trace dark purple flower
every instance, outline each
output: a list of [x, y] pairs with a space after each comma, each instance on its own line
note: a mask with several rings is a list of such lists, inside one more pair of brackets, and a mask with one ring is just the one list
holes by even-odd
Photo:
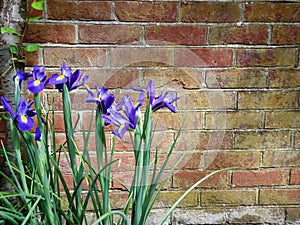
[[14, 77], [13, 77], [15, 84], [18, 84], [19, 86], [19, 88], [21, 88], [22, 82], [23, 81], [27, 80], [29, 77], [32, 77], [32, 74], [25, 72], [20, 71], [22, 70], [18, 70], [18, 71]]
[[76, 70], [73, 74], [71, 67], [66, 67], [65, 63], [63, 63], [61, 67], [61, 74], [54, 74], [49, 80], [49, 84], [54, 85], [60, 91], [64, 90], [63, 89], [63, 85], [66, 84], [69, 91], [73, 90], [85, 84], [88, 78], [88, 76], [84, 76], [83, 79], [83, 81], [81, 81], [81, 79], [83, 75], [79, 70]]
[[34, 66], [32, 73], [33, 78], [34, 79], [27, 82], [27, 86], [28, 90], [32, 92], [33, 93], [38, 93], [42, 91], [46, 85], [47, 85], [48, 81], [46, 81], [45, 71], [45, 67], [38, 66]]
[[112, 94], [108, 94], [108, 89], [104, 87], [103, 86], [100, 90], [96, 84], [95, 86], [97, 95], [95, 97], [94, 94], [89, 88], [87, 88], [88, 94], [89, 94], [87, 100], [86, 98], [86, 102], [91, 103], [95, 103], [100, 106], [100, 110], [101, 110], [103, 114], [107, 114], [107, 109], [112, 106], [112, 105], [114, 101], [114, 95]]
[[139, 98], [134, 104], [128, 95], [127, 95], [114, 107], [109, 108], [107, 111], [109, 115], [103, 115], [102, 118], [106, 120], [106, 124], [112, 124], [116, 126], [117, 128], [112, 132], [116, 135], [122, 139], [124, 135], [127, 130], [135, 130], [137, 122], [140, 120], [140, 108], [144, 100], [144, 96], [142, 92]]
[[17, 122], [19, 128], [24, 131], [30, 130], [34, 125], [34, 121], [31, 117], [35, 116], [36, 114], [37, 113], [30, 109], [33, 104], [33, 102], [26, 104], [26, 102], [21, 96], [19, 103], [17, 107], [16, 114], [13, 113], [11, 105], [9, 103], [7, 98], [3, 97], [2, 96], [1, 101], [3, 106], [5, 110], [9, 113], [13, 120]]

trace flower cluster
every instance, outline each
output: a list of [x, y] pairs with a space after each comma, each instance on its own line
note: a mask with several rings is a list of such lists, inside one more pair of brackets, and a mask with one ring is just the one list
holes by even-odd
[[174, 93], [170, 94], [166, 92], [161, 93], [159, 96], [155, 96], [155, 88], [152, 80], [150, 80], [145, 91], [143, 88], [132, 87], [133, 90], [140, 92], [139, 98], [134, 102], [131, 99], [129, 95], [124, 96], [117, 104], [113, 105], [114, 98], [112, 94], [108, 94], [106, 88], [102, 88], [101, 90], [96, 86], [97, 93], [97, 97], [94, 97], [93, 93], [89, 88], [88, 90], [89, 96], [86, 102], [95, 102], [96, 104], [101, 106], [102, 112], [102, 118], [106, 121], [106, 125], [112, 124], [116, 126], [116, 129], [112, 132], [117, 136], [122, 139], [126, 131], [134, 131], [139, 120], [141, 116], [140, 110], [142, 105], [145, 100], [145, 93], [150, 105], [153, 112], [158, 110], [162, 108], [167, 108], [174, 112], [175, 114], [176, 110], [173, 104], [178, 99]]
[[[22, 82], [27, 80], [27, 88], [31, 93], [37, 94], [41, 92], [48, 85], [52, 85], [61, 92], [65, 83], [69, 91], [77, 88], [85, 84], [89, 76], [84, 76], [82, 81], [81, 81], [83, 74], [78, 70], [72, 73], [71, 67], [67, 68], [64, 62], [61, 67], [61, 75], [53, 74], [48, 80], [45, 74], [45, 67], [39, 66], [34, 66], [31, 74], [30, 73], [18, 71], [14, 77], [15, 85], [18, 85], [21, 89]], [[15, 113], [13, 112], [12, 107], [9, 102], [7, 98], [1, 96], [1, 101], [4, 109], [8, 112], [12, 119], [17, 123], [19, 128], [24, 131], [30, 130], [34, 125], [34, 121], [31, 117], [35, 116], [37, 113], [30, 109], [34, 102], [27, 103], [21, 96]]]

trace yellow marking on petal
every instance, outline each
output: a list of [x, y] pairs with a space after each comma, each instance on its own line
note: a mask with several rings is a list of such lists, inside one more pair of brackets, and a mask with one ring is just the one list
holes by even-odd
[[134, 107], [137, 107], [140, 103], [141, 102], [136, 102], [134, 105]]
[[120, 133], [125, 126], [125, 124], [121, 124], [118, 130], [119, 130]]
[[65, 76], [63, 75], [61, 75], [57, 77], [57, 80], [61, 80], [65, 78]]
[[34, 82], [34, 86], [38, 86], [40, 84], [40, 80], [35, 80]]
[[27, 123], [27, 121], [28, 121], [26, 116], [25, 115], [21, 115], [21, 119], [23, 123]]

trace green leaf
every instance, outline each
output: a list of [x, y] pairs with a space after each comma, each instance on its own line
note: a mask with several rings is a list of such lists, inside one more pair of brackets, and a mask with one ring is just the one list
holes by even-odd
[[10, 50], [12, 54], [18, 54], [18, 47], [14, 45], [10, 45]]
[[43, 10], [44, 8], [44, 0], [40, 0], [42, 1], [32, 2], [31, 6], [33, 6], [31, 7], [37, 10]]
[[2, 27], [1, 28], [1, 34], [9, 33], [19, 35], [21, 36], [21, 34], [17, 31], [15, 29], [4, 26]]
[[24, 47], [24, 50], [27, 52], [32, 52], [37, 51], [40, 47], [40, 45], [38, 44], [28, 44], [28, 45]]
[[37, 16], [35, 17], [31, 17], [26, 19], [27, 24], [29, 22], [31, 22], [36, 21], [40, 19], [41, 17], [42, 16]]

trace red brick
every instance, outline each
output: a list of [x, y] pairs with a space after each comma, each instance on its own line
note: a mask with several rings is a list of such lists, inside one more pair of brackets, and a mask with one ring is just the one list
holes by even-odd
[[[212, 172], [206, 171], [179, 171], [174, 173], [173, 178], [173, 187], [178, 188], [190, 187], [200, 180], [201, 179], [210, 174]], [[209, 178], [199, 185], [198, 187], [203, 187], [207, 188], [208, 187], [212, 188], [221, 187], [226, 187], [229, 183], [229, 172], [221, 172], [223, 173], [218, 173]]]
[[41, 48], [36, 51], [34, 52], [27, 52], [23, 53], [25, 54], [25, 62], [26, 66], [31, 66], [38, 65], [42, 64], [40, 63], [41, 61], [40, 54]]
[[138, 66], [161, 66], [165, 65], [168, 66], [172, 64], [172, 58], [171, 49], [163, 48], [144, 48], [141, 47], [137, 48], [112, 48], [111, 51], [111, 66], [121, 67]]
[[235, 187], [245, 187], [266, 186], [271, 186], [286, 185], [287, 177], [287, 171], [283, 170], [272, 170], [258, 171], [252, 170], [250, 171], [233, 171], [232, 184]]
[[207, 166], [204, 168], [210, 169], [233, 168], [233, 167], [238, 168], [247, 168], [251, 169], [258, 168], [260, 165], [260, 154], [259, 152], [251, 151], [253, 152], [247, 151], [218, 151], [214, 152], [214, 151], [210, 152], [208, 151], [203, 155], [203, 159], [204, 163]]
[[155, 81], [155, 86], [159, 87], [163, 87], [165, 86], [178, 89], [198, 89], [202, 88], [205, 79], [204, 78], [204, 72], [203, 70], [195, 69], [188, 69], [166, 68], [159, 68], [157, 69], [148, 69], [143, 71], [146, 81], [147, 84], [149, 79], [151, 79]]
[[238, 22], [240, 19], [241, 12], [238, 3], [234, 3], [230, 2], [231, 3], [221, 2], [189, 2], [187, 3], [181, 3], [181, 11], [180, 9], [181, 17], [181, 21], [184, 22]]
[[31, 7], [32, 2], [34, 2], [34, 0], [28, 0], [27, 7], [28, 5], [27, 9], [27, 13], [28, 13], [27, 17], [29, 18], [31, 17], [35, 17], [40, 16], [38, 17], [43, 17], [44, 11], [42, 10], [37, 10]]
[[300, 75], [299, 77], [300, 70], [298, 69], [278, 69], [274, 70], [269, 70], [269, 74], [268, 81], [270, 87], [280, 88], [299, 87], [300, 85]]
[[300, 189], [288, 188], [290, 189], [261, 189], [259, 195], [259, 204], [266, 205], [281, 205], [300, 204]]
[[39, 43], [43, 43], [47, 42], [52, 43], [71, 43], [69, 44], [75, 43], [75, 26], [71, 24], [50, 24], [46, 23], [40, 24], [35, 23], [33, 24], [28, 24], [28, 28], [25, 35], [24, 42]]
[[264, 87], [266, 82], [265, 73], [263, 70], [249, 69], [231, 69], [227, 70], [210, 70], [206, 72], [206, 83], [209, 89], [210, 88], [255, 88]]
[[290, 179], [290, 184], [293, 185], [300, 185], [300, 169], [293, 169], [291, 170]]
[[[273, 43], [276, 44], [284, 45], [285, 44], [299, 45], [300, 43], [300, 26], [293, 25], [295, 26], [289, 25], [275, 25], [273, 29]], [[299, 9], [300, 11], [300, 6]], [[300, 14], [299, 15], [300, 17]]]
[[206, 35], [207, 29], [205, 26], [187, 25], [177, 25], [173, 26], [161, 25], [148, 25], [150, 26], [146, 26], [146, 40], [148, 44], [163, 45], [168, 45], [172, 44], [179, 45], [204, 45], [206, 40]]
[[300, 20], [300, 4], [298, 3], [289, 3], [283, 2], [285, 3], [266, 2], [262, 3], [256, 2], [257, 3], [246, 4], [245, 7], [245, 21], [266, 22], [299, 22]]
[[293, 66], [295, 63], [295, 57], [296, 53], [295, 49], [291, 48], [271, 48], [269, 49], [238, 49], [237, 52], [237, 65], [240, 66], [244, 67], [255, 66]]
[[300, 162], [300, 152], [298, 151], [282, 150], [279, 150], [275, 151], [266, 151], [263, 156], [263, 161], [262, 163], [263, 167], [286, 167], [299, 166]]
[[182, 67], [213, 67], [232, 66], [233, 62], [233, 50], [228, 48], [176, 48], [175, 51], [175, 66]]
[[268, 42], [268, 27], [264, 25], [245, 25], [241, 26], [212, 26], [210, 29], [209, 40], [210, 44], [254, 44], [252, 45], [259, 44], [267, 44]]
[[119, 25], [113, 24], [115, 25], [80, 25], [79, 28], [79, 42], [82, 43], [90, 43], [111, 44], [139, 44], [142, 33], [142, 28], [141, 26], [133, 25]]
[[175, 22], [177, 14], [177, 4], [174, 2], [151, 2], [131, 1], [117, 1], [115, 6], [116, 10], [116, 15], [119, 21], [140, 21], [147, 22], [145, 21], [154, 22]]
[[280, 91], [256, 91], [254, 92], [240, 92], [238, 96], [238, 108], [241, 109], [286, 109], [291, 108], [289, 109], [297, 108], [297, 97], [298, 93], [294, 91], [284, 91], [286, 92]]
[[44, 61], [47, 66], [61, 66], [62, 62], [65, 62], [67, 66], [72, 66], [70, 67], [79, 66], [86, 66], [84, 67], [93, 66], [104, 66], [106, 63], [106, 50], [102, 48], [62, 48], [55, 47], [53, 48], [45, 48], [44, 51]]
[[93, 1], [81, 2], [83, 1], [78, 2], [66, 0], [47, 0], [47, 5], [48, 19], [63, 20], [111, 20], [111, 2], [107, 1]]

